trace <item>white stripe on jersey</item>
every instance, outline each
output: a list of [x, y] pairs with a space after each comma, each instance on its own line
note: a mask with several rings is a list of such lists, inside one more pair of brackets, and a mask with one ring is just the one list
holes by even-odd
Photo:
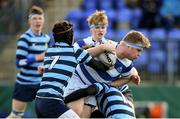
[[78, 74], [74, 73], [73, 75], [77, 75], [79, 77], [80, 75], [81, 80], [84, 80], [82, 82], [88, 85], [92, 84], [86, 77], [82, 72], [81, 74], [82, 71], [79, 65], [76, 67], [76, 72], [77, 70]]
[[[107, 71], [107, 72], [110, 76], [115, 77], [119, 75], [119, 72], [114, 68]], [[119, 78], [120, 78], [120, 77], [119, 76]]]
[[[111, 81], [107, 81], [102, 78], [97, 72], [97, 71], [90, 67], [85, 65], [85, 67], [89, 73], [93, 78], [95, 81], [100, 82], [104, 82], [109, 83]], [[86, 75], [86, 77], [87, 77], [87, 76]], [[91, 84], [92, 84], [92, 83], [91, 82]]]

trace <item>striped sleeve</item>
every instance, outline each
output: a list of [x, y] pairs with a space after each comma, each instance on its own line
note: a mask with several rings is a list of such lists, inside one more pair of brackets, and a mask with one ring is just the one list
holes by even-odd
[[26, 57], [28, 54], [28, 48], [29, 44], [28, 40], [24, 38], [22, 38], [18, 39], [16, 54], [16, 58], [21, 59], [27, 58]]
[[28, 57], [29, 52], [28, 51], [30, 43], [26, 38], [22, 37], [19, 39], [18, 40], [16, 54], [16, 65], [18, 68], [28, 65], [28, 61], [34, 61], [35, 59], [35, 57]]
[[27, 64], [27, 58], [26, 60], [28, 53], [28, 49], [29, 43], [27, 39], [23, 37], [19, 38], [21, 39], [18, 39], [17, 45], [16, 56], [16, 66], [19, 68], [23, 66], [26, 66]]
[[78, 63], [88, 63], [92, 58], [88, 53], [87, 51], [80, 48], [74, 47], [75, 55]]

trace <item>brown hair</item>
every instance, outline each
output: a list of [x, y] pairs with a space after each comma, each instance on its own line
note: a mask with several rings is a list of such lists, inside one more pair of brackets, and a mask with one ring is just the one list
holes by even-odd
[[127, 41], [131, 43], [137, 44], [145, 47], [148, 48], [151, 46], [149, 39], [140, 32], [138, 31], [132, 30], [126, 34], [123, 38], [123, 41]]
[[36, 14], [40, 15], [44, 14], [44, 12], [42, 8], [38, 6], [34, 5], [33, 5], [29, 11], [29, 15], [32, 14]]
[[106, 13], [105, 15], [105, 11], [97, 11], [91, 15], [87, 18], [88, 24], [89, 26], [99, 24], [97, 23], [102, 23], [103, 25], [107, 25], [108, 23], [108, 19]]
[[57, 22], [54, 26], [52, 32], [53, 30], [53, 34], [55, 41], [56, 42], [64, 42], [70, 44], [68, 45], [72, 45], [73, 39], [73, 28], [72, 24], [65, 20], [61, 20]]

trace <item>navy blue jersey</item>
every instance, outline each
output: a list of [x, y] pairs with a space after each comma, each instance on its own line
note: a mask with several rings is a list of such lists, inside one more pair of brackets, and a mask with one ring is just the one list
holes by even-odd
[[39, 97], [51, 99], [62, 99], [63, 92], [63, 88], [64, 88], [67, 86], [68, 80], [72, 75], [76, 68], [77, 64], [85, 62], [86, 63], [88, 63], [92, 58], [88, 53], [88, 52], [80, 48], [72, 47], [74, 46], [70, 46], [67, 44], [62, 42], [60, 43], [55, 43], [55, 46], [51, 47], [53, 48], [48, 48], [48, 49], [45, 55], [44, 62], [45, 70], [43, 74], [43, 77], [41, 82], [39, 91], [37, 93], [37, 97]]
[[95, 96], [96, 96], [98, 107], [98, 109], [106, 116], [104, 117], [113, 118], [135, 118], [133, 107], [132, 108], [128, 102], [127, 98], [116, 88], [111, 86], [104, 83], [94, 83], [93, 85], [97, 88], [97, 92]]
[[50, 38], [49, 36], [45, 34], [37, 35], [33, 34], [32, 30], [30, 28], [28, 31], [21, 35], [22, 36], [18, 39], [17, 43], [16, 58], [16, 62], [19, 69], [20, 67], [20, 71], [17, 75], [17, 79], [16, 81], [21, 84], [39, 84], [41, 80], [41, 75], [38, 73], [37, 68], [38, 66], [43, 64], [43, 61], [34, 61], [30, 63], [24, 62], [22, 61], [27, 61], [27, 59], [34, 58], [35, 60], [35, 56], [41, 54], [39, 53], [43, 53], [48, 47], [48, 43], [50, 42]]

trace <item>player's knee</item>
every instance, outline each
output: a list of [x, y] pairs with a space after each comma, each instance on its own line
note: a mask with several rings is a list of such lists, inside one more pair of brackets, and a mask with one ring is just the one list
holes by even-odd
[[83, 109], [81, 108], [75, 107], [77, 108], [72, 108], [73, 111], [80, 116], [81, 116], [81, 115], [83, 111]]
[[75, 101], [67, 104], [68, 107], [70, 108], [80, 116], [82, 114], [83, 110], [84, 103], [82, 102], [80, 101], [82, 100], [77, 100], [79, 101]]
[[92, 112], [93, 112], [95, 107], [93, 107], [88, 105], [84, 105], [83, 110], [80, 116], [82, 118], [89, 118], [90, 117]]
[[83, 108], [79, 107], [69, 104], [67, 104], [69, 108], [71, 108], [74, 112], [80, 116], [83, 111]]

